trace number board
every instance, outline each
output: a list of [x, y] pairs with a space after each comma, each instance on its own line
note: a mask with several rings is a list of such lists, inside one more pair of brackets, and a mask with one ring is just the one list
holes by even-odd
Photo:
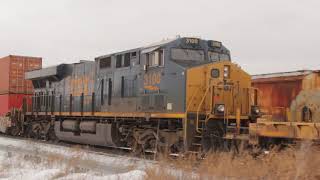
[[186, 44], [193, 45], [198, 45], [199, 43], [199, 39], [195, 38], [186, 38]]
[[222, 43], [218, 41], [209, 41], [209, 46], [212, 47], [221, 48], [222, 47]]

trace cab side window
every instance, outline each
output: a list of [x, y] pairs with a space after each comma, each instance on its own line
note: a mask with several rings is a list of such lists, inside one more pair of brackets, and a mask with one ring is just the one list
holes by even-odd
[[129, 67], [130, 65], [130, 53], [126, 53], [124, 56], [124, 67]]
[[150, 67], [156, 67], [163, 66], [164, 64], [164, 54], [163, 50], [156, 50], [158, 51], [154, 51], [146, 54], [146, 65]]
[[108, 57], [100, 59], [100, 69], [109, 68], [111, 67], [111, 57]]
[[122, 55], [117, 55], [116, 58], [116, 68], [121, 68], [122, 66]]

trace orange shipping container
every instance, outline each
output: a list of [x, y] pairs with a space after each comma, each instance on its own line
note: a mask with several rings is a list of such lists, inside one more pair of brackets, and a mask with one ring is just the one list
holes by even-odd
[[0, 58], [0, 94], [17, 93], [27, 94], [31, 94], [33, 89], [32, 82], [28, 80], [25, 80], [25, 72], [32, 71], [32, 70], [41, 69], [42, 65], [42, 58], [37, 57], [15, 56], [11, 55], [3, 58]]

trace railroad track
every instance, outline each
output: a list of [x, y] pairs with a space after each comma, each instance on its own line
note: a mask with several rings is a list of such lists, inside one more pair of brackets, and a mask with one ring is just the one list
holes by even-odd
[[[0, 138], [6, 138], [10, 139], [26, 141], [40, 144], [53, 146], [58, 147], [63, 147], [67, 148], [80, 149], [85, 152], [94, 154], [107, 156], [116, 158], [119, 157], [131, 158], [133, 160], [139, 160], [148, 161], [148, 163], [152, 163], [152, 164], [156, 163], [154, 154], [155, 152], [150, 150], [146, 150], [144, 154], [139, 155], [139, 156], [135, 155], [131, 152], [131, 148], [121, 147], [100, 147], [96, 146], [79, 144], [70, 142], [60, 141], [49, 141], [38, 139], [29, 138], [18, 136], [13, 136], [1, 133], [0, 134]], [[170, 156], [175, 157], [180, 156], [177, 154], [170, 154]]]
[[[145, 150], [145, 152], [141, 154], [137, 155], [133, 153], [131, 148], [123, 147], [101, 147], [97, 146], [80, 144], [71, 142], [61, 141], [43, 140], [39, 139], [29, 138], [18, 136], [13, 136], [1, 133], [0, 134], [0, 138], [8, 138], [18, 140], [22, 140], [30, 142], [43, 144], [52, 146], [61, 147], [71, 148], [76, 149], [80, 149], [85, 152], [100, 155], [116, 157], [120, 157], [131, 158], [137, 160], [150, 161], [150, 163], [157, 163], [155, 154], [158, 153], [152, 150]], [[173, 159], [176, 159], [180, 157], [183, 157], [187, 154], [178, 154], [172, 153], [168, 155]], [[203, 156], [201, 156], [201, 153], [188, 153], [194, 156], [195, 154], [198, 158], [203, 159]]]

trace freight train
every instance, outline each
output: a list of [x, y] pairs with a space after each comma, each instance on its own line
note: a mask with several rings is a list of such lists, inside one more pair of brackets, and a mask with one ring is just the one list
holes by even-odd
[[14, 108], [21, 108], [23, 97], [29, 96], [33, 94], [33, 86], [31, 81], [25, 80], [25, 73], [32, 70], [41, 69], [42, 65], [42, 58], [38, 57], [19, 56], [15, 55], [11, 55], [4, 57], [0, 58], [0, 75], [1, 79], [0, 82], [0, 116], [4, 115], [9, 111]]
[[219, 146], [227, 139], [248, 139], [249, 124], [255, 122], [260, 115], [260, 110], [257, 104], [257, 90], [251, 86], [251, 76], [231, 61], [230, 51], [219, 41], [199, 39], [199, 38], [180, 37], [175, 39], [161, 41], [147, 46], [97, 57], [94, 61], [82, 61], [72, 64], [62, 64], [26, 73], [26, 78], [32, 81], [34, 88], [34, 94], [31, 99], [25, 99], [22, 111], [12, 111], [11, 125], [8, 129], [8, 133], [35, 138], [56, 139], [63, 141], [100, 146], [123, 148], [128, 148], [137, 153], [148, 150], [164, 150], [172, 153], [181, 152], [195, 152], [206, 151]]

